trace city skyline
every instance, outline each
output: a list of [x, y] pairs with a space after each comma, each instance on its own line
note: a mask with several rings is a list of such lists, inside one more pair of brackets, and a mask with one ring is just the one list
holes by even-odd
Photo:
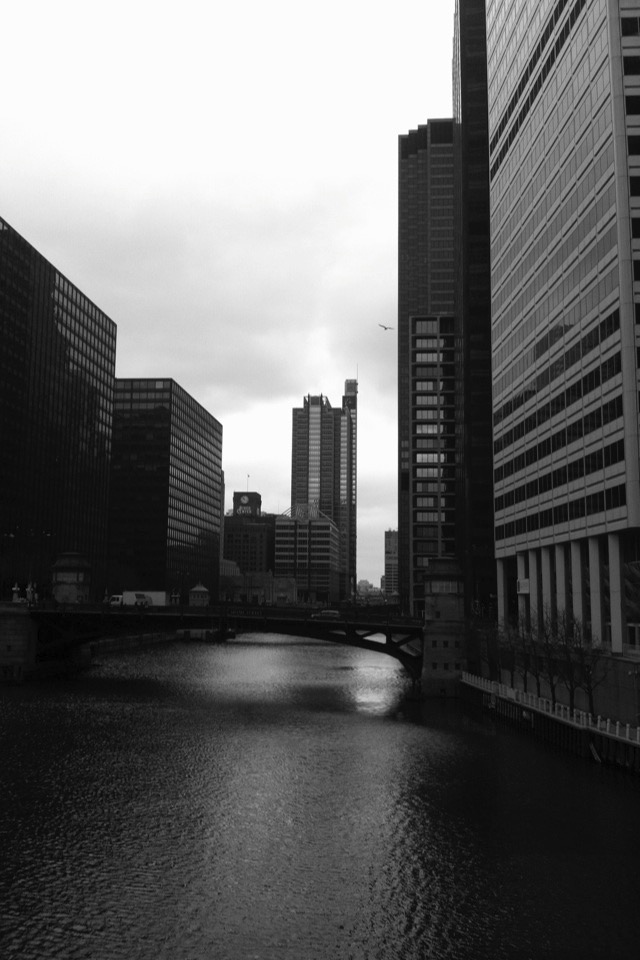
[[[395, 335], [377, 324], [395, 326], [397, 217], [396, 174], [397, 134], [432, 116], [450, 116], [454, 2], [433, 7], [422, 2], [399, 3], [391, 15], [357, 2], [324, 7], [322, 22], [290, 3], [209, 12], [189, 3], [178, 21], [149, 18], [144, 2], [127, 4], [124, 33], [117, 14], [106, 23], [98, 12], [63, 3], [53, 9], [29, 2], [9, 12], [6, 68], [24, 79], [0, 107], [6, 139], [0, 169], [5, 190], [0, 215], [118, 324], [117, 377], [172, 377], [224, 425], [223, 462], [229, 509], [233, 490], [260, 489], [265, 512], [282, 513], [289, 504], [290, 411], [307, 392], [339, 397], [345, 376], [359, 381], [358, 504], [358, 577], [378, 585], [384, 569], [384, 530], [397, 526]], [[247, 33], [247, 17], [254, 16], [255, 30]]]

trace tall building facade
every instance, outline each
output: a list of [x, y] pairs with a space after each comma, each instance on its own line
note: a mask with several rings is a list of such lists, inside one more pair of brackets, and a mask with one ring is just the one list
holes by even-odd
[[288, 579], [295, 582], [297, 599], [303, 602], [338, 603], [341, 598], [342, 570], [340, 564], [340, 534], [337, 524], [313, 505], [300, 505], [275, 519], [275, 577], [283, 581]]
[[609, 638], [616, 653], [638, 644], [640, 564], [640, 501], [638, 415], [640, 340], [640, 4], [636, 0], [486, 0], [490, 166], [495, 533], [500, 618], [519, 616], [539, 624], [543, 615], [567, 613], [581, 621], [596, 639]]
[[223, 505], [222, 425], [172, 379], [116, 379], [115, 393], [110, 512], [109, 590], [113, 593], [124, 589], [159, 590], [180, 594], [185, 603], [190, 589], [200, 583], [208, 589], [211, 599], [218, 597]]
[[383, 591], [386, 599], [392, 599], [396, 600], [399, 594], [398, 563], [398, 534], [397, 530], [386, 530], [384, 536], [384, 587]]
[[452, 119], [432, 120], [399, 138], [398, 326], [398, 435], [399, 439], [398, 540], [400, 601], [402, 610], [418, 617], [428, 614], [439, 594], [462, 596], [462, 570], [456, 547], [456, 486], [457, 482], [456, 395], [457, 390], [455, 296], [454, 206], [454, 124]]
[[226, 516], [224, 522], [224, 558], [237, 563], [240, 574], [274, 572], [275, 564], [275, 515], [262, 514], [262, 498], [258, 492], [237, 492], [233, 493], [233, 510], [231, 516]]
[[74, 552], [84, 555], [91, 584], [90, 597], [102, 599], [106, 583], [107, 521], [116, 342], [116, 324], [11, 227], [0, 218], [0, 328], [2, 339], [0, 360], [0, 597], [10, 600], [14, 583], [23, 591], [30, 582], [42, 599], [51, 595], [52, 564], [60, 554]]
[[357, 380], [347, 380], [340, 410], [333, 409], [327, 397], [310, 395], [304, 398], [303, 407], [293, 409], [292, 435], [291, 516], [295, 516], [297, 510], [309, 507], [329, 518], [338, 527], [340, 563], [340, 599], [348, 599], [354, 595], [356, 579], [357, 521]]
[[458, 451], [457, 464], [457, 551], [463, 574], [465, 616], [484, 611], [487, 616], [495, 609], [496, 590], [493, 509], [491, 321], [490, 229], [485, 0], [457, 0], [455, 12], [453, 88], [456, 214], [455, 223], [456, 274], [455, 301], [457, 388], [456, 394]]

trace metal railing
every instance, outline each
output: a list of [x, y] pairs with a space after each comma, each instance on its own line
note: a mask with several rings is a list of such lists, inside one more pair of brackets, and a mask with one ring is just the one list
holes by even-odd
[[504, 684], [489, 680], [463, 671], [461, 677], [462, 682], [497, 697], [515, 702], [529, 710], [552, 716], [561, 721], [576, 727], [589, 729], [625, 742], [640, 743], [640, 726], [634, 726], [598, 716], [594, 718], [590, 713], [576, 709], [572, 711], [568, 706], [558, 703], [554, 704], [548, 699], [510, 687]]

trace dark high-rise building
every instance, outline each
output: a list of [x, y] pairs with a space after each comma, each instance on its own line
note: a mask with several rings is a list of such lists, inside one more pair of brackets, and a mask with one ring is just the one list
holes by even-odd
[[417, 616], [428, 614], [440, 596], [461, 597], [463, 573], [456, 542], [457, 479], [456, 402], [457, 397], [454, 228], [454, 154], [453, 119], [432, 120], [399, 138], [398, 336], [398, 433], [399, 437], [398, 534], [400, 603], [403, 610]]
[[392, 598], [397, 599], [398, 595], [398, 534], [396, 530], [386, 530], [384, 536], [384, 593], [386, 598]]
[[496, 586], [494, 546], [491, 378], [491, 294], [488, 135], [485, 0], [457, 0], [455, 15], [453, 83], [456, 212], [455, 229], [456, 258], [455, 313], [457, 378], [456, 413], [458, 443], [456, 532], [457, 552], [463, 572], [465, 613], [494, 609]]
[[341, 592], [345, 599], [355, 596], [356, 590], [357, 546], [357, 406], [358, 384], [357, 380], [345, 380], [340, 421], [340, 505], [337, 523], [340, 533], [340, 564], [343, 575], [343, 584]]
[[275, 515], [262, 514], [262, 499], [259, 493], [246, 491], [233, 493], [233, 514], [224, 518], [224, 559], [237, 563], [240, 574], [275, 572]]
[[486, 47], [484, 0], [456, 0], [453, 91], [454, 120], [432, 120], [399, 139], [398, 387], [399, 391], [399, 587], [402, 608], [415, 615], [456, 619], [490, 608], [496, 593], [493, 536], [490, 245]]
[[110, 540], [109, 588], [111, 592], [126, 590], [163, 590], [169, 593], [179, 593], [185, 601], [189, 591], [200, 582], [208, 589], [212, 599], [218, 598], [223, 502], [222, 448], [222, 425], [172, 379], [116, 379], [113, 439], [113, 459], [110, 505]]
[[291, 505], [292, 517], [297, 509], [310, 507], [334, 522], [339, 532], [340, 574], [340, 599], [347, 599], [355, 594], [356, 577], [357, 473], [357, 381], [351, 380], [345, 382], [345, 392], [340, 410], [334, 410], [326, 396], [306, 396], [303, 407], [293, 409]]
[[89, 596], [101, 600], [106, 584], [107, 517], [116, 340], [116, 325], [10, 226], [0, 218], [0, 327], [2, 339], [0, 358], [0, 580], [2, 598], [10, 597], [14, 582], [23, 591], [30, 581], [42, 598], [51, 595], [52, 563], [61, 553], [82, 553], [91, 585]]
[[635, 0], [582, 0], [539, 3], [535, 0], [486, 0], [487, 22], [491, 231], [495, 532], [500, 620], [515, 616], [534, 629], [546, 617], [570, 616], [600, 641], [609, 637], [615, 653], [637, 652], [640, 636], [640, 485], [639, 473], [640, 305], [640, 4]]

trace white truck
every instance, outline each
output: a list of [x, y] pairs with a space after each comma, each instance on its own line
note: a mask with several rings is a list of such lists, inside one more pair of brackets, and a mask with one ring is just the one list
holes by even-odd
[[121, 594], [112, 595], [109, 600], [109, 606], [113, 608], [122, 607], [130, 607], [145, 608], [151, 606], [151, 601], [147, 594], [139, 591], [125, 591]]
[[169, 605], [169, 594], [165, 591], [159, 591], [147, 590], [143, 592], [149, 599], [151, 606], [160, 607]]

